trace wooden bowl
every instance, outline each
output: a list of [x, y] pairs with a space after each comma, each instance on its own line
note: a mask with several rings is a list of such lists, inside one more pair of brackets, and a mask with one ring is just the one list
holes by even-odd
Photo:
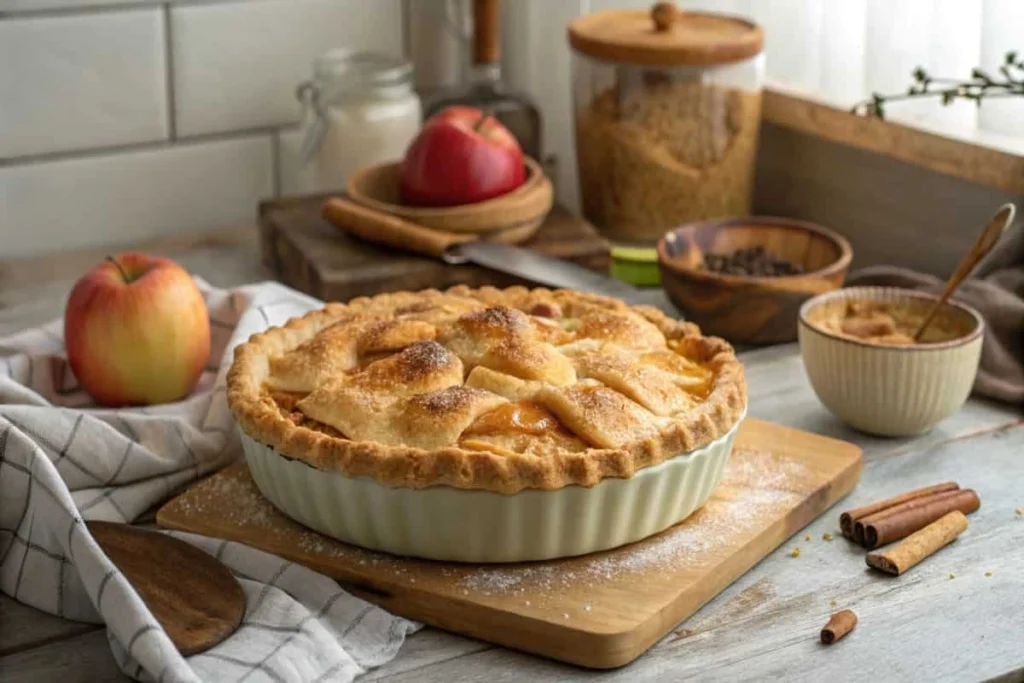
[[547, 216], [553, 204], [553, 186], [537, 162], [525, 156], [526, 180], [520, 187], [504, 195], [477, 203], [448, 207], [421, 207], [407, 206], [400, 203], [400, 162], [387, 163], [362, 169], [349, 178], [346, 189], [350, 199], [365, 206], [392, 214], [429, 228], [456, 233], [475, 233], [486, 239], [512, 244], [524, 241], [532, 237]]
[[[738, 344], [770, 344], [796, 341], [800, 306], [809, 298], [842, 286], [852, 258], [852, 247], [842, 236], [822, 226], [790, 219], [767, 217], [742, 217], [694, 223], [671, 230], [659, 241], [657, 248], [663, 286], [669, 297], [689, 319], [699, 325], [702, 331]], [[765, 277], [718, 274], [703, 268], [704, 253], [727, 254], [739, 249], [762, 245], [771, 255], [804, 267], [805, 273], [800, 275]]]

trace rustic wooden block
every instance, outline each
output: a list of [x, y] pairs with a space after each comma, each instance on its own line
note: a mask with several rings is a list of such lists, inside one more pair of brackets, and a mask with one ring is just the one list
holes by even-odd
[[[283, 283], [323, 300], [343, 301], [359, 296], [369, 296], [383, 291], [449, 287], [459, 283], [471, 286], [529, 284], [517, 278], [473, 265], [453, 266], [422, 256], [402, 253], [357, 240], [336, 229], [320, 217], [320, 205], [325, 197], [321, 195], [269, 201], [262, 204], [260, 210], [261, 253], [264, 264]], [[534, 237], [521, 246], [549, 256], [566, 259], [597, 270], [607, 269], [609, 247], [590, 224], [556, 205]]]

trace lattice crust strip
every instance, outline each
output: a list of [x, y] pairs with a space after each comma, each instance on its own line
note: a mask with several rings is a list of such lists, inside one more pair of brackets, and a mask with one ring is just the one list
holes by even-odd
[[729, 431], [746, 407], [746, 387], [741, 366], [727, 342], [702, 336], [696, 326], [667, 318], [655, 309], [628, 306], [614, 299], [570, 291], [454, 287], [448, 291], [398, 292], [331, 305], [255, 336], [238, 347], [228, 379], [228, 402], [244, 432], [289, 457], [351, 476], [373, 476], [385, 484], [415, 488], [439, 484], [512, 493], [527, 488], [550, 489], [572, 484], [590, 486], [607, 476], [630, 476], [635, 470], [700, 447]]
[[[694, 407], [712, 372], [668, 347], [664, 334], [653, 323], [630, 311], [574, 310], [578, 317], [566, 317], [562, 306], [525, 301], [536, 315], [504, 305], [443, 299], [432, 304], [399, 306], [391, 319], [376, 311], [346, 316], [287, 353], [271, 360], [270, 388], [309, 394], [294, 407], [308, 418], [332, 427], [350, 440], [433, 449], [461, 442], [471, 448], [499, 453], [551, 451], [552, 447], [579, 452], [589, 447], [613, 448], [660, 431], [669, 417]], [[531, 443], [541, 438], [543, 449]], [[509, 407], [510, 402], [529, 404]]]

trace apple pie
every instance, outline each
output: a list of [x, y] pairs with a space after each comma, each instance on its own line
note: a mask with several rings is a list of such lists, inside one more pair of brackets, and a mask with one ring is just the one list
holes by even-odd
[[674, 320], [651, 307], [631, 307], [616, 299], [568, 290], [459, 287], [445, 291], [397, 292], [333, 304], [256, 335], [238, 347], [228, 377], [228, 403], [244, 434], [284, 458], [353, 478], [369, 478], [391, 488], [422, 489], [439, 485], [511, 495], [527, 489], [552, 490], [570, 486], [593, 487], [605, 478], [630, 478], [642, 469], [701, 448], [732, 431], [746, 410], [746, 387], [742, 367], [726, 341], [703, 336], [695, 325]]

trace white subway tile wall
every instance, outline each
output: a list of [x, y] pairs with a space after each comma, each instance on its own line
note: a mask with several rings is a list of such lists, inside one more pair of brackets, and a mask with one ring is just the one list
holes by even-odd
[[304, 189], [315, 186], [314, 164], [303, 165], [300, 161], [300, 154], [305, 135], [305, 130], [297, 126], [279, 130], [276, 137], [278, 167], [279, 191], [283, 196], [302, 194]]
[[[162, 232], [194, 231], [226, 220], [255, 219], [258, 199], [296, 190], [305, 171], [295, 163], [297, 106], [294, 87], [309, 74], [313, 57], [331, 47], [344, 46], [411, 55], [417, 64], [419, 85], [441, 85], [458, 77], [462, 45], [444, 16], [449, 0], [0, 0], [0, 261], [87, 244], [127, 243]], [[684, 6], [751, 16], [768, 28], [768, 79], [807, 88], [845, 106], [874, 90], [905, 87], [909, 69], [919, 62], [942, 74], [966, 75], [976, 63], [995, 71], [1005, 51], [1012, 48], [1024, 6], [1019, 0], [987, 0], [983, 3], [922, 0], [910, 8], [880, 0], [847, 0], [842, 11], [815, 0], [689, 0]], [[571, 209], [578, 208], [569, 57], [564, 27], [576, 15], [613, 7], [649, 7], [650, 0], [504, 0], [503, 58], [508, 79], [537, 99], [543, 117], [545, 154], [556, 157], [556, 196]], [[1016, 134], [1024, 102], [988, 102], [980, 111], [969, 103], [938, 109], [942, 119], [999, 133]], [[908, 41], [892, 25], [926, 26]], [[197, 172], [197, 164], [226, 175]]]
[[170, 11], [177, 134], [195, 135], [297, 122], [301, 108], [295, 96], [296, 84], [309, 77], [313, 58], [329, 49], [339, 47], [360, 48], [395, 54], [402, 53], [400, 2], [396, 0], [293, 0], [282, 2], [251, 2], [173, 7]]
[[273, 164], [270, 136], [262, 135], [242, 138], [161, 146], [157, 148], [0, 167], [0, 257], [7, 258], [28, 254], [145, 239], [177, 232], [217, 228], [251, 223], [259, 201], [273, 193]]
[[74, 9], [117, 6], [122, 5], [143, 5], [147, 4], [156, 5], [166, 0], [0, 0], [0, 12], [35, 12], [59, 9]]
[[23, 156], [167, 139], [168, 132], [165, 54], [162, 43], [163, 15], [158, 7], [106, 14], [100, 13], [21, 18], [0, 21], [0, 158]]
[[258, 201], [281, 193], [275, 148], [278, 128], [293, 130], [299, 112], [294, 95], [297, 84], [309, 76], [313, 58], [330, 47], [351, 47], [403, 54], [403, 0], [0, 0], [0, 261], [85, 246], [125, 244], [157, 236], [255, 222]]

